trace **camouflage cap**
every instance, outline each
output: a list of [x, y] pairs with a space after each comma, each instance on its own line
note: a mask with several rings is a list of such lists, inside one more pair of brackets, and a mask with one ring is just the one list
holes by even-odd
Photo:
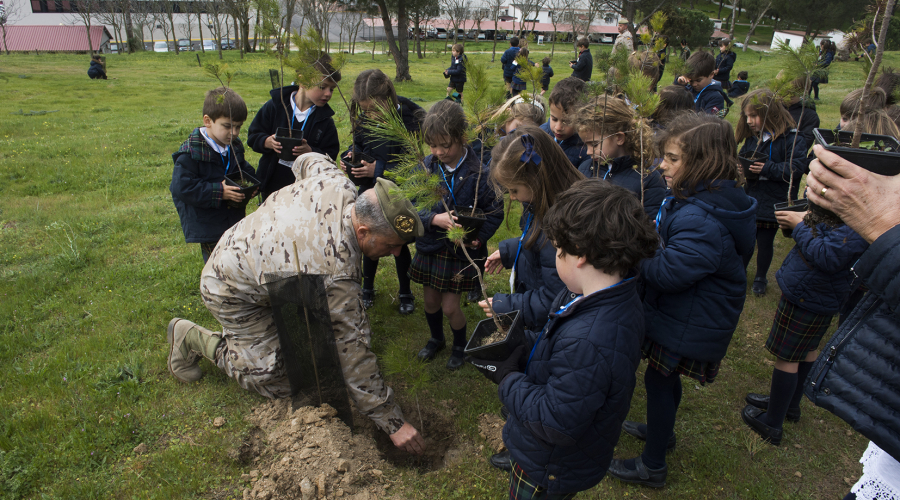
[[379, 204], [386, 219], [399, 237], [408, 242], [412, 241], [416, 237], [424, 236], [424, 227], [418, 214], [410, 201], [399, 194], [397, 185], [391, 181], [381, 177], [376, 179], [375, 191]]

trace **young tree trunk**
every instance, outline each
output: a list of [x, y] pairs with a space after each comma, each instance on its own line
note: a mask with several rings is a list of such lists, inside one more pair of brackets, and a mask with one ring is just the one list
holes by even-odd
[[734, 38], [734, 34], [736, 19], [738, 0], [734, 0], [732, 4], [732, 10], [731, 23], [729, 33], [729, 37], [732, 41]]
[[203, 28], [202, 15], [198, 13], [198, 26], [199, 36], [200, 40], [201, 52], [205, 54], [204, 40], [203, 33]]
[[178, 44], [178, 40], [175, 28], [173, 12], [173, 7], [167, 5], [167, 10], [166, 14], [168, 19], [171, 30], [176, 55], [180, 55], [180, 50]]
[[399, 82], [412, 80], [409, 70], [408, 57], [408, 35], [407, 30], [408, 22], [408, 18], [405, 1], [398, 2], [397, 11], [397, 17], [398, 35], [395, 40], [391, 27], [390, 13], [387, 8], [385, 0], [376, 0], [376, 3], [379, 7], [383, 23], [385, 27], [385, 33], [389, 49], [395, 61], [396, 71], [395, 81]]
[[764, 4], [760, 12], [756, 18], [752, 23], [748, 32], [747, 36], [745, 37], [744, 44], [742, 51], [746, 52], [748, 47], [750, 38], [753, 34], [756, 28], [759, 24], [772, 4], [772, 0], [770, 0], [765, 4]]
[[722, 17], [721, 14], [723, 8], [724, 0], [719, 0], [719, 6], [718, 11], [717, 18], [721, 20]]

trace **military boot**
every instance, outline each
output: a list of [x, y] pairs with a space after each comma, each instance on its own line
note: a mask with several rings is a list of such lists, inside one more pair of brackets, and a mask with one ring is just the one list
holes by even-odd
[[167, 339], [170, 344], [170, 352], [168, 360], [168, 366], [171, 373], [181, 382], [188, 383], [199, 380], [202, 376], [202, 371], [199, 366], [200, 355], [215, 363], [215, 352], [222, 338], [218, 335], [187, 320], [175, 318], [170, 321], [167, 331]]

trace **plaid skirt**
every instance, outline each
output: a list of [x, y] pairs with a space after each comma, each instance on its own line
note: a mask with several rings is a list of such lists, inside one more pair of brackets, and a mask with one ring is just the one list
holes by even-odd
[[557, 494], [549, 494], [546, 489], [533, 481], [515, 461], [511, 459], [511, 464], [509, 498], [511, 500], [567, 500], [575, 497], [577, 493]]
[[776, 222], [765, 221], [757, 220], [756, 225], [758, 229], [779, 229], [780, 227], [778, 223]]
[[424, 286], [430, 287], [442, 292], [446, 292], [458, 294], [479, 289], [476, 270], [474, 266], [470, 266], [468, 262], [459, 259], [449, 249], [445, 248], [435, 253], [428, 253], [416, 252], [408, 273], [411, 280]]
[[809, 352], [816, 349], [831, 323], [834, 315], [822, 315], [811, 312], [800, 307], [787, 300], [783, 293], [778, 304], [770, 333], [765, 344], [766, 349], [781, 361], [792, 362], [799, 362], [804, 360]]
[[684, 357], [667, 349], [654, 341], [646, 337], [642, 346], [642, 353], [649, 366], [667, 376], [676, 373], [695, 379], [702, 385], [713, 382], [718, 374], [721, 362], [704, 362]]

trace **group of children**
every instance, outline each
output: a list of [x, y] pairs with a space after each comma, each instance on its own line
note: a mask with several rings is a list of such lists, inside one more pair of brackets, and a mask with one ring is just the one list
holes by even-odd
[[[469, 136], [465, 114], [457, 101], [441, 100], [427, 111], [397, 94], [390, 79], [377, 68], [362, 72], [353, 84], [352, 115], [398, 113], [409, 131], [421, 131], [431, 152], [422, 165], [443, 187], [443, 202], [420, 212], [426, 235], [417, 239], [414, 259], [406, 246], [396, 258], [401, 315], [416, 310], [409, 280], [422, 284], [429, 338], [417, 357], [428, 362], [447, 346], [443, 324], [446, 315], [453, 338], [447, 369], [462, 368], [468, 328], [461, 307], [462, 294], [478, 288], [476, 273], [463, 252], [444, 236], [458, 221], [447, 209], [481, 208], [486, 220], [464, 249], [490, 273], [511, 269], [510, 293], [497, 293], [479, 303], [487, 314], [521, 313], [527, 330], [525, 344], [504, 361], [469, 360], [498, 386], [506, 423], [503, 434], [508, 451], [491, 457], [492, 464], [510, 471], [510, 498], [569, 497], [598, 483], [607, 472], [619, 480], [655, 487], [665, 486], [668, 471], [665, 453], [676, 446], [675, 426], [684, 375], [703, 384], [714, 382], [742, 311], [747, 292], [747, 267], [758, 246], [753, 292], [764, 294], [777, 228], [790, 228], [797, 244], [776, 274], [782, 293], [766, 348], [777, 358], [769, 395], [748, 393], [742, 419], [772, 445], [781, 443], [783, 420], [798, 421], [801, 385], [829, 322], [851, 293], [850, 267], [866, 244], [849, 228], [805, 227], [801, 213], [776, 211], [773, 205], [792, 196], [808, 166], [808, 143], [795, 123], [809, 123], [816, 111], [801, 107], [799, 120], [766, 88], [749, 93], [742, 101], [737, 130], [716, 114], [723, 108], [724, 90], [715, 77], [724, 73], [709, 53], [699, 51], [687, 58], [688, 73], [660, 91], [661, 106], [650, 120], [639, 117], [624, 99], [612, 96], [586, 97], [582, 78], [570, 77], [557, 82], [547, 101], [539, 96], [512, 96], [496, 112], [504, 120], [498, 145], [490, 150]], [[207, 93], [202, 122], [176, 154], [171, 190], [187, 241], [200, 243], [205, 260], [224, 230], [243, 216], [246, 197], [223, 180], [232, 171], [256, 174], [245, 160], [238, 133], [247, 116], [246, 105], [232, 89], [220, 88]], [[316, 88], [288, 87], [276, 90], [251, 123], [248, 144], [262, 155], [259, 174], [264, 199], [294, 181], [284, 174], [276, 128], [299, 130], [304, 140], [293, 155], [317, 150], [337, 161], [338, 141], [328, 101], [340, 78], [325, 55], [316, 63], [324, 78]], [[341, 156], [343, 167], [357, 179], [362, 193], [395, 165], [399, 144], [372, 140], [364, 127], [354, 131], [353, 150], [371, 157], [351, 167], [347, 152]], [[869, 98], [865, 117], [850, 98], [841, 128], [900, 135], [885, 109], [893, 88]], [[489, 256], [486, 245], [503, 220], [504, 198], [522, 204], [521, 235], [503, 241]], [[626, 421], [641, 358], [645, 358], [646, 423]], [[449, 88], [461, 96], [466, 78], [463, 47], [454, 45]], [[640, 457], [612, 459], [621, 431], [646, 442]], [[363, 305], [374, 304], [377, 261], [364, 261]], [[735, 153], [764, 151], [769, 157], [743, 171]]]

